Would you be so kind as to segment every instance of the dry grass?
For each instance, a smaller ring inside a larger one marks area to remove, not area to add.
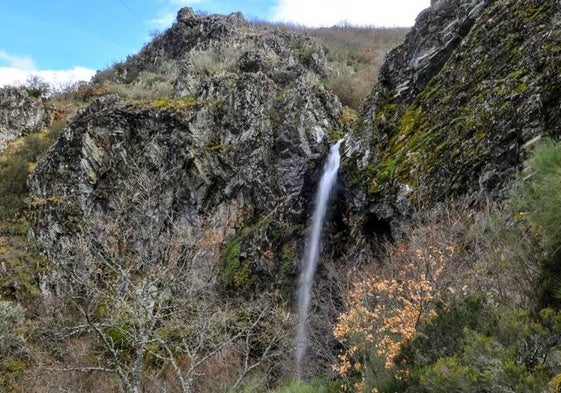
[[[366,97],[370,93],[378,78],[378,71],[383,63],[388,52],[395,47],[402,43],[409,28],[382,28],[370,27],[338,26],[319,28],[306,28],[301,26],[281,23],[273,24],[262,22],[255,22],[261,25],[305,33],[317,39],[327,48],[329,61],[331,62],[327,83],[332,90],[337,94],[343,104],[352,108],[358,110]]]
[[[330,76],[328,84],[338,95],[343,105],[349,106],[354,109],[359,109],[366,97],[371,91],[378,78],[378,71],[383,63],[387,53],[402,42],[409,29],[403,28],[394,28],[388,29],[345,26],[339,27],[312,29],[308,33],[320,40],[329,50],[329,56],[331,61],[339,66],[336,74]]]

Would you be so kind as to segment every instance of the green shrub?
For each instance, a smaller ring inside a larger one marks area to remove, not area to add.
[[[536,151],[525,164],[525,178],[515,189],[515,198],[523,212],[527,214],[530,221],[538,227],[544,238],[544,242],[549,251],[556,252],[561,246],[561,143],[546,142],[540,147]]]
[[[408,377],[409,391],[426,392],[465,392],[488,391],[540,392],[560,365],[557,357],[559,350],[555,339],[558,335],[561,327],[561,314],[551,309],[544,309],[536,316],[525,310],[513,309],[495,309],[490,305],[474,298],[465,304],[459,303],[452,306],[449,312],[444,312],[420,331],[416,340],[410,344],[407,353],[408,368],[413,371]]]
[[[15,387],[17,384],[17,380],[29,359],[28,349],[25,342],[22,337],[21,331],[25,320],[25,311],[20,305],[14,302],[0,300],[0,355],[0,390],[4,392],[18,391]]]
[[[36,163],[52,144],[61,131],[57,128],[50,131],[37,133],[24,136],[17,141],[8,150],[7,148],[0,160],[0,220],[4,220],[17,218],[21,216],[25,207],[25,199],[27,196],[28,190],[26,182],[31,170],[31,164]]]
[[[23,309],[19,304],[9,301],[0,300],[0,342],[3,348],[9,340],[13,340],[16,335],[15,331],[21,327],[25,318],[25,313]]]
[[[169,61],[161,65],[157,72],[147,71],[142,71],[137,74],[134,80],[129,83],[120,83],[107,79],[105,82],[105,88],[107,93],[116,94],[124,98],[135,100],[168,99],[172,97],[174,92],[174,85],[178,75],[177,63],[173,61]]]
[[[53,143],[58,135],[58,132],[52,133],[38,133],[29,135],[24,138],[23,143],[19,150],[18,155],[24,158],[29,162],[37,162],[47,150]]]
[[[253,284],[254,280],[249,264],[251,263],[246,259],[240,257],[240,249],[242,242],[245,239],[241,236],[231,236],[228,240],[222,252],[222,259],[224,270],[222,276],[222,282],[225,288],[229,290],[240,291],[245,292],[249,291]]]
[[[538,294],[542,306],[551,305],[561,306],[561,300],[559,296],[561,288],[561,233],[561,144],[549,141],[542,144],[526,162],[524,170],[524,178],[517,183],[513,192],[513,202],[519,213],[519,217],[527,223],[529,229],[541,237],[545,253],[542,257],[541,275],[538,286]]]
[[[521,355],[516,345],[510,345],[497,337],[466,330],[464,348],[459,358],[454,357],[441,359],[433,366],[426,369],[421,378],[421,386],[428,392],[461,392],[484,391],[542,392],[542,387],[546,385],[549,379],[540,364],[533,368],[518,359]],[[523,327],[527,330],[522,338],[532,340],[531,332],[533,325],[531,321],[522,319]],[[448,374],[442,364],[450,366]],[[519,341],[518,345],[523,346],[525,341]]]
[[[423,367],[437,362],[439,358],[450,357],[461,350],[464,332],[465,328],[480,331],[493,324],[494,318],[487,305],[485,298],[480,295],[472,294],[461,300],[453,301],[449,304],[439,302],[436,309],[437,317],[422,327],[416,337],[402,349],[396,361],[400,366],[408,368]]]
[[[473,251],[473,268],[478,281],[478,287],[492,299],[504,306],[531,307],[537,305],[536,287],[543,258],[543,248],[538,235],[528,227],[527,223],[511,204],[507,202],[501,206],[496,203],[486,207],[477,213],[474,224],[470,228],[466,238],[466,243]]]
[[[9,160],[4,162],[0,162],[0,220],[12,219],[20,216],[25,206],[24,198],[27,194],[26,180],[29,174],[29,166],[27,160],[21,156],[14,156]]]
[[[0,158],[0,234],[5,236],[0,236],[0,261],[2,261],[2,274],[0,274],[0,295],[6,298],[27,301],[33,299],[39,295],[38,280],[38,274],[45,268],[44,259],[39,256],[36,249],[27,237],[28,227],[26,216],[28,191],[27,180],[29,174],[34,165],[53,142],[60,130],[56,127],[55,129],[25,136],[11,143]]]
[[[173,93],[173,85],[175,80],[163,75],[147,72],[141,72],[138,76],[137,80],[130,84],[125,84],[111,83],[107,85],[107,92],[111,94],[116,94],[124,98],[135,100],[155,99],[172,97]]]
[[[237,56],[239,49],[229,46],[219,47],[211,48],[206,50],[194,51],[190,52],[190,60],[196,73],[204,75],[216,75],[225,72],[229,72],[234,70],[238,58]]]
[[[471,371],[468,366],[463,365],[459,359],[455,357],[443,358],[439,359],[432,367],[425,369],[420,378],[420,384],[425,392],[444,393],[466,392],[470,391],[470,377]]]

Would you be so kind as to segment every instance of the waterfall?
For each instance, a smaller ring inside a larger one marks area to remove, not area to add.
[[[319,251],[321,232],[332,190],[335,184],[340,163],[340,157],[339,148],[342,141],[341,140],[331,147],[327,161],[324,167],[316,197],[315,204],[315,209],[312,218],[311,230],[306,241],[305,257],[303,262],[298,291],[298,322],[296,342],[296,362],[295,366],[297,378],[300,378],[302,373],[302,363],[307,349],[308,341],[308,332],[307,321],[308,317],[312,284],[319,256]]]

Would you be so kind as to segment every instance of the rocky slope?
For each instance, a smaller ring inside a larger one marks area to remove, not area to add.
[[[390,54],[381,71],[380,82],[365,105],[361,123],[348,144],[347,178],[349,182],[362,183],[368,207],[382,221],[397,223],[410,207],[428,206],[445,198],[467,194],[477,199],[504,194],[504,189],[514,177],[532,143],[544,137],[558,138],[561,134],[558,120],[560,113],[560,76],[561,10],[558,2],[462,0],[458,1],[433,1],[431,7],[421,14],[404,44]]]
[[[145,173],[158,184],[151,203],[130,214],[128,220],[146,225],[150,217],[154,218],[152,230],[161,233],[179,226],[190,235],[188,241],[194,259],[214,267],[218,276],[225,274],[226,286],[235,289],[251,290],[257,284],[281,282],[294,273],[295,249],[300,246],[302,236],[294,233],[306,220],[323,157],[335,130],[340,128],[341,107],[336,97],[322,86],[325,58],[322,48],[309,38],[292,33],[274,32],[247,24],[239,13],[226,16],[197,16],[188,7],[179,11],[176,23],[136,56],[112,70],[109,77],[131,86],[140,81],[148,72],[165,74],[172,67],[177,71],[168,75],[174,91],[171,97],[154,99],[124,99],[114,96],[101,97],[76,116],[38,167],[30,181],[33,201],[33,233],[53,260],[64,251],[64,245],[76,238],[80,223],[99,212],[116,212],[116,198],[126,189],[128,180]],[[141,242],[153,234],[140,230],[131,234],[131,243]]]
[[[40,93],[35,95],[30,91],[24,88],[5,87],[0,89],[0,155],[5,148],[7,143],[23,135],[37,131],[50,122],[50,117],[49,112],[45,107]]]

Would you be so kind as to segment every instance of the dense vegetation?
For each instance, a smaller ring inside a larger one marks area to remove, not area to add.
[[[362,276],[355,279],[347,300],[347,311],[342,314],[334,332],[344,345],[337,370],[347,384],[358,391],[399,392],[453,392],[486,391],[541,392],[561,369],[559,346],[561,338],[561,314],[558,308],[560,293],[559,251],[561,244],[558,235],[558,207],[561,202],[559,175],[561,168],[561,144],[544,143],[527,162],[523,175],[513,186],[510,199],[501,204],[489,202],[475,208],[462,201],[443,205],[428,213],[419,214],[419,221],[406,229],[404,241],[388,245],[387,256],[366,269]]]

